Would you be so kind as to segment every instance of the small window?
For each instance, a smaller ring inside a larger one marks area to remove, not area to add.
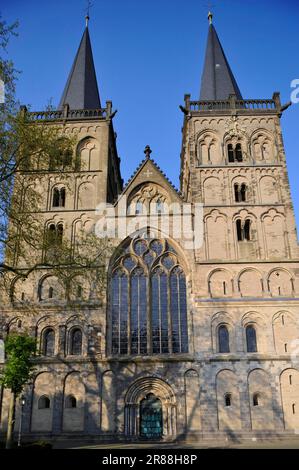
[[[245,183],[244,182],[241,186],[240,191],[240,199],[238,199],[242,202],[246,202],[247,198],[247,194],[246,196],[247,191],[247,187]]]
[[[229,393],[228,392],[225,396],[225,405],[226,407],[230,407],[231,405],[232,399],[232,395]]]
[[[46,356],[52,356],[54,355],[55,347],[55,334],[53,329],[47,329],[44,334],[43,343],[43,354]]]
[[[82,353],[82,333],[80,329],[79,328],[75,328],[71,333],[70,338],[70,354],[73,355],[81,355]]]
[[[251,221],[248,219],[246,219],[244,225],[244,240],[250,241],[251,239],[251,229],[250,231],[251,225]]]
[[[51,287],[49,288],[48,297],[50,299],[52,299],[54,294],[54,290],[53,287]]]
[[[230,352],[229,341],[229,332],[226,326],[225,325],[221,325],[218,330],[219,351],[221,353],[228,353]]]
[[[260,402],[260,397],[258,393],[255,393],[253,396],[253,406],[259,406]]]
[[[239,143],[238,143],[235,148],[235,153],[236,161],[241,162],[243,161],[243,157],[241,144]]]
[[[48,247],[53,247],[53,245],[61,245],[63,236],[63,224],[61,223],[57,224],[57,226],[53,223],[48,226],[46,237],[46,242]]]
[[[234,186],[235,202],[240,202],[240,197],[239,186],[240,185],[236,184]]]
[[[18,320],[17,325],[18,328],[21,328],[22,326],[22,321],[20,320]]]
[[[237,236],[238,241],[243,241],[243,233],[242,222],[239,218],[236,222]]]
[[[239,219],[236,221],[237,237],[238,241],[245,241],[243,240],[250,241],[251,239],[251,221],[250,219],[246,219],[244,223]]]
[[[289,384],[292,385],[292,375],[289,375]]]
[[[47,235],[49,245],[50,244],[54,242],[56,237],[56,228],[55,224],[50,224],[48,228]]]
[[[257,352],[257,348],[256,331],[254,327],[250,325],[251,326],[247,326],[246,331],[247,353],[248,352],[253,352],[253,353]]]
[[[296,405],[294,404],[292,404],[292,413],[295,414],[296,414]]]
[[[44,395],[45,396],[41,396],[38,401],[38,409],[49,409],[50,407],[50,400],[48,396]]]
[[[65,404],[65,408],[77,408],[77,401],[75,397],[72,395],[70,395],[66,397]]]
[[[51,149],[50,156],[49,169],[55,171],[63,169],[71,164],[72,160],[72,155],[73,153],[66,139],[60,138],[56,143],[55,148]]]
[[[230,162],[234,162],[234,151],[233,146],[232,144],[228,144],[227,148],[228,154],[228,161]]]
[[[53,202],[52,206],[55,207],[59,207],[59,196],[60,192],[58,188],[54,188],[53,195]]]
[[[61,223],[57,225],[57,240],[58,244],[61,244],[62,243],[63,233],[63,223],[62,225]]]
[[[65,207],[65,200],[66,192],[64,187],[60,188],[54,188],[53,195],[53,202],[52,206],[55,207]]]

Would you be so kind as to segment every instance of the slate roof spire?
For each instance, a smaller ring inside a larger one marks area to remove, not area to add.
[[[204,67],[201,80],[200,100],[227,100],[230,94],[235,94],[238,99],[243,99],[226,57],[215,29],[212,22],[213,15],[210,11],[208,15],[209,23],[209,27],[205,58]]]
[[[65,104],[68,104],[71,110],[80,109],[96,109],[101,108],[100,98],[98,88],[96,76],[88,27],[89,16],[87,14],[86,19],[86,26],[73,64],[59,104],[59,109],[62,109]]]

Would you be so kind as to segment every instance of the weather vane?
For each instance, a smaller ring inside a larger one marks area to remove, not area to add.
[[[94,4],[90,1],[92,0],[87,0],[86,15],[85,17],[86,21],[86,27],[88,26],[88,22],[90,18],[90,9],[93,5]]]

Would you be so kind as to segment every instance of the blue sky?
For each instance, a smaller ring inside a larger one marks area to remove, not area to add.
[[[191,93],[193,99],[198,99],[208,26],[207,16],[208,2],[204,0],[94,0],[91,10],[90,32],[102,104],[110,98],[118,112],[114,122],[118,137],[118,148],[122,163],[122,174],[126,182],[142,158],[145,145],[149,144],[153,151],[152,156],[175,185],[179,186],[179,162],[183,116],[178,107],[183,103],[184,93]],[[283,103],[290,100],[290,82],[299,76],[299,37],[298,33],[299,15],[299,0],[213,0],[214,24],[244,98],[271,98],[274,91],[280,91]],[[22,103],[31,105],[32,110],[42,110],[52,98],[54,106],[58,103],[84,29],[86,0],[2,0],[1,13],[3,18],[9,22],[19,19],[19,37],[12,40],[8,51],[16,66],[21,72],[17,89],[18,97]],[[297,171],[299,124],[299,103],[288,109],[282,118],[282,123],[292,195],[299,226],[299,189]]]

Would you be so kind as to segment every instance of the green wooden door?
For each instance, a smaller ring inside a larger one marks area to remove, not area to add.
[[[140,403],[140,437],[148,439],[157,439],[161,438],[163,430],[162,404],[159,398],[152,394],[148,394]]]

